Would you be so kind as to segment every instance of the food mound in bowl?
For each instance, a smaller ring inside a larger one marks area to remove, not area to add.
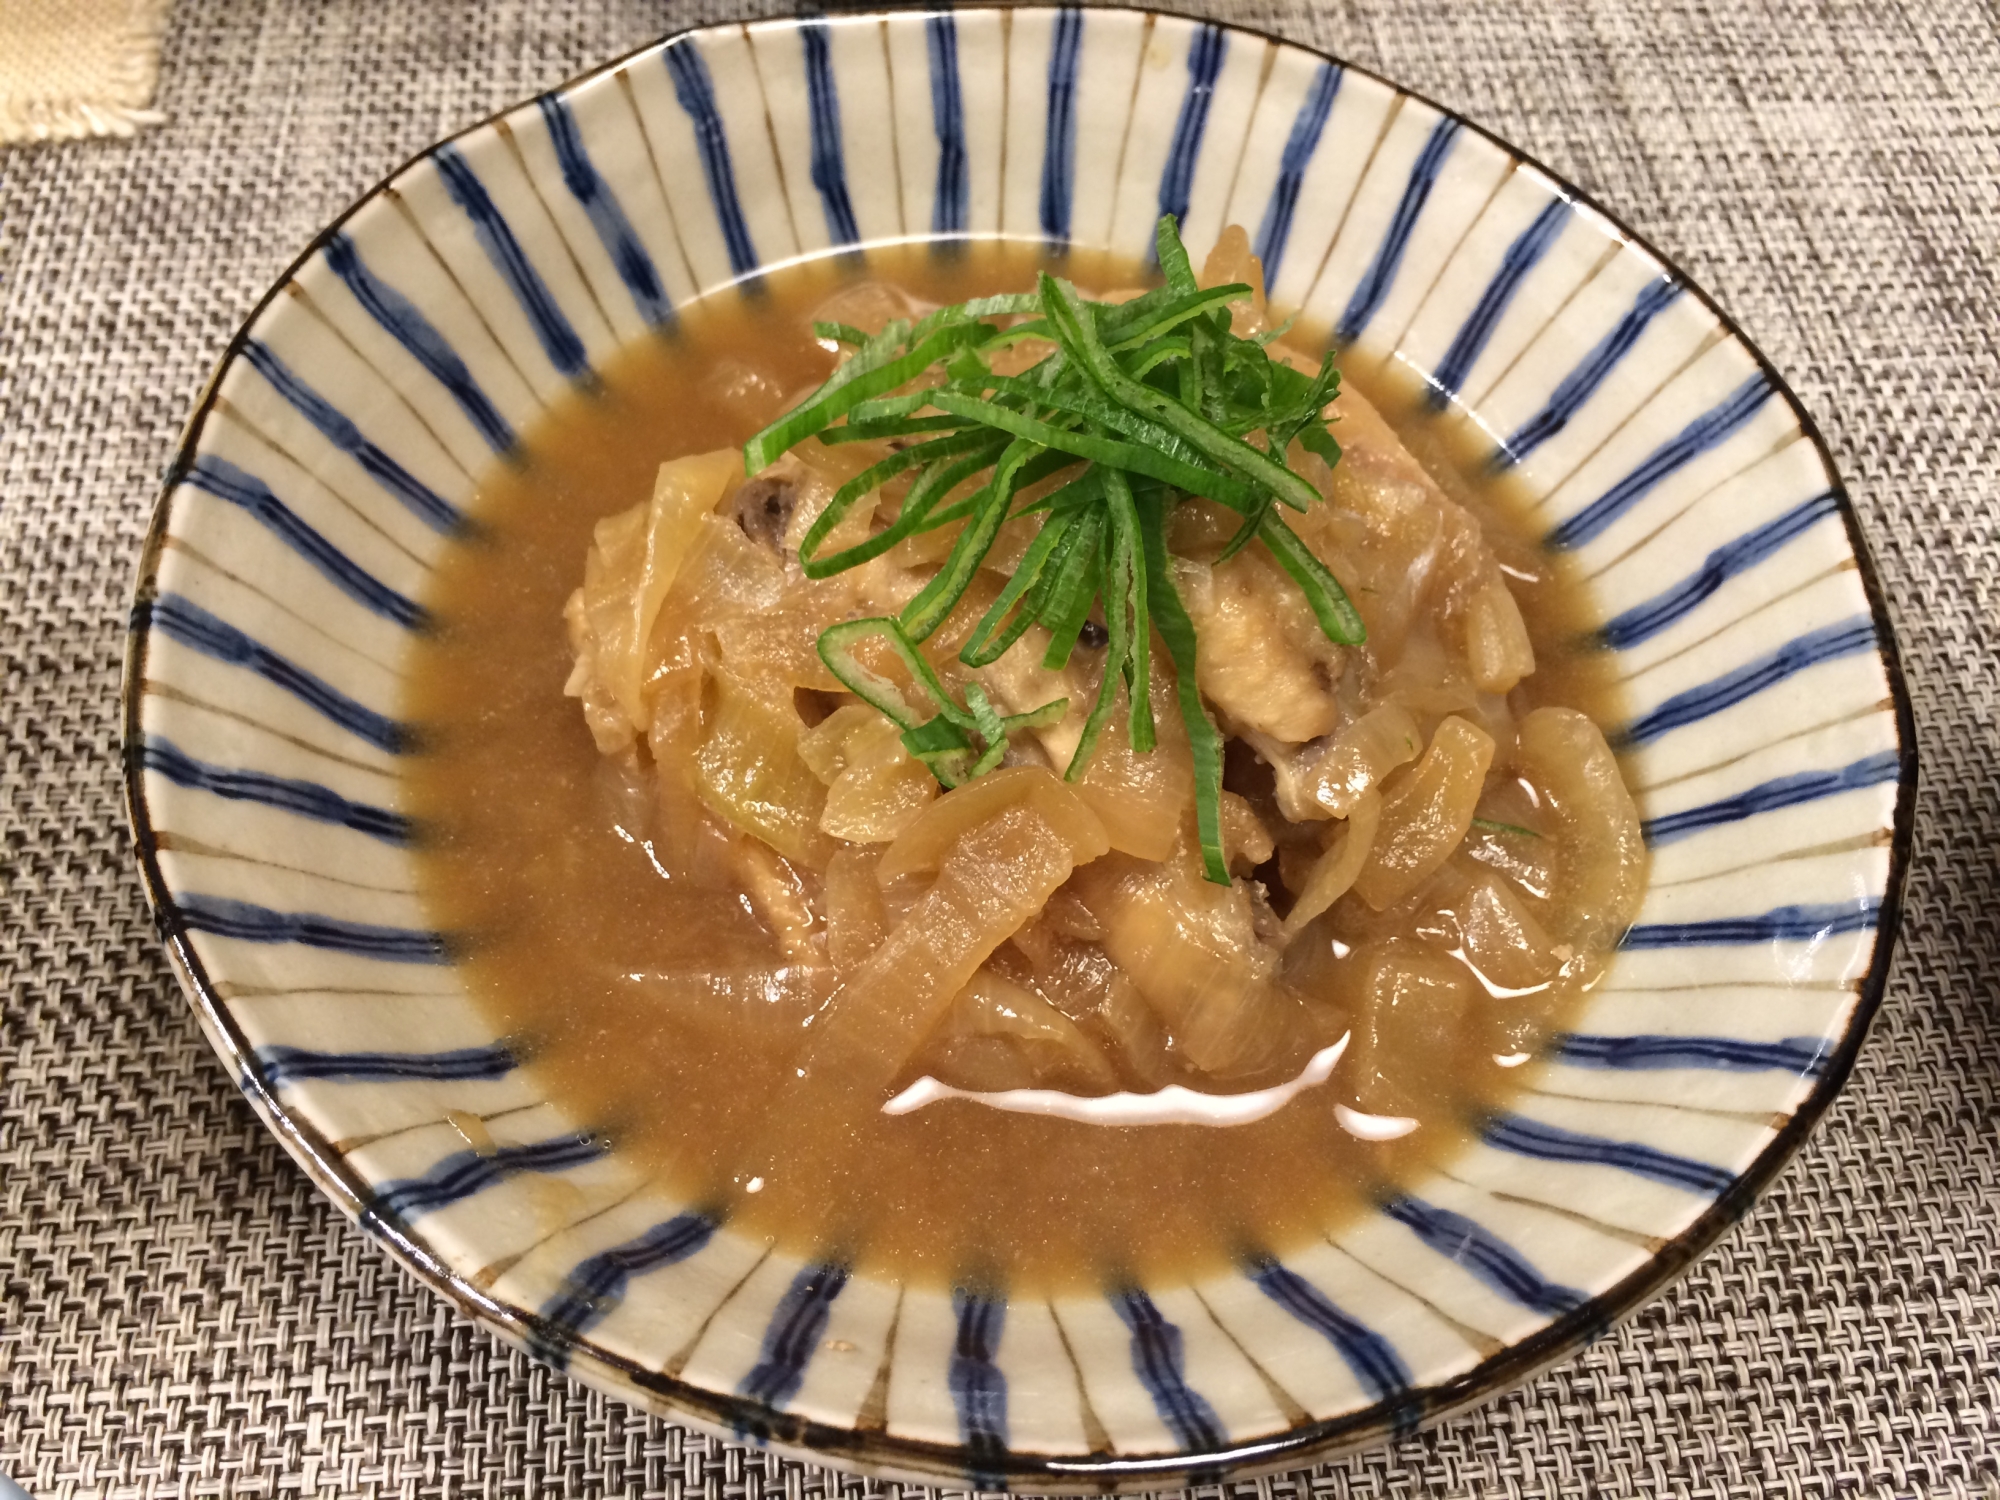
[[[841,1260],[953,1280],[1042,1285],[1214,1263],[1312,1235],[1462,1143],[1600,972],[1638,904],[1645,872],[1638,817],[1597,720],[1608,715],[1579,583],[1522,533],[1502,479],[1457,464],[1450,430],[1389,372],[1338,371],[1270,312],[1242,230],[1227,231],[1198,275],[1163,220],[1160,287],[1087,295],[1140,277],[1081,257],[1037,264],[1017,245],[871,251],[867,266],[805,264],[704,308],[559,411],[482,498],[487,541],[448,565],[412,694],[436,746],[418,777],[429,895],[448,927],[468,935],[475,988],[569,1108],[739,1230]]]

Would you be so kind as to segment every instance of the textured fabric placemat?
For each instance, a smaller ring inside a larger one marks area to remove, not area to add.
[[[147,920],[120,807],[116,703],[128,590],[159,470],[211,365],[243,315],[317,228],[406,154],[498,107],[720,7],[613,0],[426,0],[419,4],[234,0],[176,7],[159,101],[173,123],[130,142],[78,142],[0,152],[0,1305],[0,1468],[36,1496],[686,1496],[798,1500],[874,1487],[687,1433],[589,1393],[501,1347],[412,1281],[316,1195],[224,1077],[176,987]],[[1227,15],[1339,52],[1466,112],[1598,194],[1715,295],[1790,379],[1824,428],[1876,549],[1915,697],[1925,776],[1908,915],[1888,999],[1847,1094],[1759,1207],[1679,1285],[1598,1343],[1520,1390],[1423,1435],[1231,1496],[2000,1496],[2000,469],[2000,17],[1991,0],[1713,6],[1705,0],[1258,1]]]
[[[73,138],[91,135],[130,135],[139,126],[159,123],[163,117],[148,107],[154,91],[161,38],[172,0],[0,0],[0,144]]]

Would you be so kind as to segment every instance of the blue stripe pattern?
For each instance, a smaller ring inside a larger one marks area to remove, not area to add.
[[[969,228],[969,183],[955,21],[949,12],[941,12],[927,19],[926,28],[934,128],[939,150],[931,232],[940,235],[959,235]]]
[[[1546,1280],[1522,1255],[1471,1218],[1405,1195],[1382,1204],[1384,1215],[1412,1230],[1429,1249],[1458,1264],[1495,1291],[1530,1310],[1553,1317],[1567,1313],[1589,1301],[1584,1292]]]
[[[1620,946],[1627,949],[1660,949],[1684,947],[1757,945],[1782,941],[1814,943],[1835,935],[1872,929],[1880,918],[1880,898],[1869,897],[1850,903],[1783,906],[1758,915],[1673,924],[1641,924],[1629,928]]]
[[[810,20],[799,24],[808,93],[811,144],[810,177],[820,196],[830,241],[835,245],[854,245],[860,238],[846,180],[838,92],[830,56],[829,28],[825,20]]]
[[[352,829],[391,844],[404,845],[411,841],[412,828],[408,820],[393,811],[354,801],[316,783],[207,763],[186,754],[170,741],[150,734],[142,741],[141,760],[143,767],[182,787],[208,792],[230,800],[254,803],[313,820]]]
[[[433,530],[446,534],[457,531],[465,524],[461,512],[364,436],[356,424],[301,379],[262,341],[246,339],[242,352],[246,360],[337,449],[353,458],[370,477]]]
[[[968,1451],[976,1489],[1003,1489],[997,1461],[1006,1452],[1008,1427],[1007,1422],[1008,1388],[1006,1378],[996,1361],[1006,1314],[1006,1301],[954,1290],[953,1302],[957,1320],[956,1338],[947,1371],[947,1382],[957,1414],[961,1441]]]
[[[1710,552],[1696,571],[1664,591],[1618,615],[1598,631],[1601,643],[1614,649],[1629,649],[1677,623],[1713,595],[1730,579],[1745,573],[1811,530],[1820,520],[1838,514],[1838,501],[1830,489]]]
[[[1345,73],[1335,64],[1322,62],[1294,121],[1281,156],[1279,172],[1256,235],[1255,250],[1263,266],[1267,284],[1275,283],[1291,229],[1303,178],[1320,140]]]
[[[285,1046],[266,1046],[255,1049],[259,1068],[267,1084],[275,1086],[310,1080],[328,1080],[348,1082],[488,1081],[505,1076],[517,1066],[517,1060],[507,1046],[496,1043],[488,1046],[433,1053],[330,1053]]]
[[[581,1261],[564,1279],[559,1289],[542,1307],[530,1337],[530,1350],[559,1369],[567,1365],[570,1352],[582,1333],[604,1317],[621,1301],[630,1280],[687,1259],[706,1247],[719,1225],[715,1219],[697,1212],[685,1212],[656,1225],[634,1239]]]
[[[1131,1333],[1131,1361],[1135,1373],[1150,1395],[1160,1418],[1185,1452],[1223,1447],[1228,1433],[1207,1400],[1185,1383],[1183,1337],[1177,1326],[1165,1318],[1143,1290],[1135,1289],[1111,1296],[1110,1302]]]
[[[411,301],[372,273],[345,232],[335,231],[329,235],[322,250],[327,264],[369,315],[445,388],[496,454],[511,455],[517,441],[515,433],[469,371],[465,361]]]
[[[1430,377],[1426,398],[1432,410],[1443,411],[1457,395],[1526,277],[1560,236],[1570,220],[1569,204],[1559,197],[1552,199],[1507,249],[1495,274]]]
[[[380,582],[290,509],[261,479],[223,458],[204,454],[182,476],[183,482],[247,512],[343,593],[377,615],[409,630],[425,629],[430,621],[423,607],[400,592]]]
[[[1818,1037],[1794,1037],[1766,1044],[1734,1038],[1661,1035],[1612,1036],[1568,1034],[1558,1037],[1552,1056],[1571,1066],[1611,1070],[1661,1070],[1704,1069],[1740,1072],[1779,1071],[1813,1077],[1823,1071],[1827,1041]]]
[[[491,264],[510,288],[549,360],[560,373],[573,379],[592,373],[582,342],[473,169],[457,147],[447,142],[434,149],[433,160],[451,198],[472,223],[476,237]]]
[[[1715,407],[1694,419],[1679,433],[1662,444],[1597,499],[1550,530],[1544,540],[1551,549],[1572,549],[1593,540],[1639,503],[1648,494],[1699,456],[1717,447],[1748,423],[1774,394],[1774,386],[1761,371],[1753,375]]]
[[[1213,24],[1198,26],[1188,54],[1189,87],[1183,101],[1158,190],[1159,214],[1171,214],[1183,225],[1188,211],[1192,180],[1199,156],[1215,83],[1227,53],[1229,35]]]
[[[1546,404],[1500,444],[1489,461],[1494,469],[1505,469],[1523,461],[1545,443],[1559,434],[1596,392],[1647,329],[1654,317],[1677,299],[1683,288],[1676,282],[1662,279],[1649,282],[1620,320],[1557,386]]]
[[[1699,686],[1674,695],[1624,728],[1614,739],[1616,748],[1625,749],[1648,743],[1673,730],[1701,720],[1736,705],[1816,665],[1851,655],[1875,651],[1877,642],[1873,621],[1866,617],[1855,617],[1801,635],[1770,653]]]
[[[1708,828],[1741,821],[1755,815],[1837,795],[1845,792],[1897,780],[1900,774],[1900,762],[1896,751],[1885,751],[1837,769],[1803,772],[1767,781],[1734,796],[1649,820],[1642,826],[1647,841],[1656,847]]]
[[[695,43],[685,40],[665,48],[662,58],[672,78],[677,100],[690,119],[711,202],[722,232],[733,272],[741,277],[757,269],[760,263],[739,199],[725,129],[716,105],[711,78]]]
[[[1721,1195],[1735,1180],[1733,1172],[1638,1143],[1620,1142],[1570,1131],[1517,1115],[1500,1115],[1486,1122],[1481,1137],[1494,1148],[1540,1160],[1610,1167],[1674,1187],[1710,1195]]]
[[[764,1334],[759,1360],[738,1386],[737,1394],[780,1410],[801,1388],[806,1368],[818,1346],[834,1302],[847,1283],[850,1271],[843,1265],[811,1262],[801,1269],[780,1301]]]
[[[544,94],[536,102],[550,137],[566,188],[585,213],[614,268],[647,325],[657,327],[672,323],[674,312],[654,262],[632,226],[610,185],[597,173],[569,104],[558,94]]]
[[[133,611],[136,628],[156,628],[171,639],[212,658],[248,670],[301,700],[338,726],[386,753],[397,754],[408,748],[411,736],[404,726],[362,704],[180,595],[164,594],[149,604],[142,604]]]
[[[1404,1393],[1411,1385],[1412,1375],[1390,1342],[1338,1307],[1315,1286],[1273,1259],[1252,1264],[1247,1273],[1260,1290],[1289,1314],[1327,1339],[1374,1401],[1388,1401]]]
[[[1078,9],[1066,8],[1056,11],[1048,72],[1044,152],[1040,184],[1040,225],[1044,238],[1052,244],[1066,245],[1071,237],[1075,150],[1075,97],[1077,68],[1083,28],[1083,15]]]
[[[196,893],[175,897],[169,919],[187,929],[244,941],[271,944],[288,943],[390,962],[444,964],[453,959],[445,938],[437,932],[347,921],[314,913],[285,912],[234,899]]]
[[[604,1156],[609,1149],[603,1140],[584,1131],[517,1146],[503,1146],[484,1153],[467,1150],[447,1157],[422,1176],[392,1181],[381,1186],[368,1207],[374,1215],[402,1223],[460,1202],[521,1172],[552,1173],[586,1165]]]
[[[1350,344],[1363,332],[1389,294],[1417,222],[1461,130],[1461,121],[1446,115],[1435,124],[1416,161],[1385,235],[1367,270],[1355,288],[1334,332],[1338,343]]]

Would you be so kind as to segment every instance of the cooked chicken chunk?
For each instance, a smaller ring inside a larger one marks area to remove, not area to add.
[[[1239,729],[1256,731],[1286,743],[1301,743],[1334,731],[1340,719],[1332,691],[1345,665],[1345,651],[1325,638],[1300,592],[1261,548],[1251,547],[1211,569],[1193,563],[1180,570],[1179,582],[1198,637],[1198,681],[1203,694]]]

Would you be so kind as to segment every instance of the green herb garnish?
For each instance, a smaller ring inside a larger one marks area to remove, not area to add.
[[[904,743],[949,788],[999,765],[1011,731],[1059,722],[1069,708],[1066,697],[1020,715],[1000,716],[975,682],[958,704],[918,648],[957,608],[1004,524],[1031,512],[1043,515],[1040,533],[958,653],[968,667],[989,665],[1037,623],[1050,633],[1045,665],[1065,665],[1094,606],[1105,623],[1104,675],[1065,777],[1082,774],[1124,687],[1132,749],[1150,752],[1156,740],[1147,683],[1153,629],[1173,664],[1195,772],[1198,831],[1208,878],[1227,884],[1220,830],[1222,740],[1197,691],[1197,633],[1174,587],[1166,522],[1183,498],[1200,495],[1242,516],[1223,556],[1260,543],[1299,587],[1326,636],[1342,645],[1362,642],[1366,629],[1340,584],[1283,519],[1285,510],[1305,511],[1320,496],[1286,461],[1294,441],[1332,465],[1341,456],[1323,412],[1340,387],[1331,351],[1311,377],[1268,355],[1274,334],[1245,339],[1231,332],[1229,307],[1254,295],[1249,285],[1198,288],[1173,216],[1162,217],[1155,238],[1166,285],[1120,305],[1087,300],[1068,282],[1043,273],[1036,292],[975,299],[890,325],[873,338],[845,324],[815,324],[815,335],[855,351],[816,392],[744,445],[746,472],[754,475],[808,436],[827,442],[894,439],[908,444],[843,486],[801,541],[799,562],[808,577],[827,577],[880,555],[906,538],[960,521],[964,525],[941,569],[896,617],[850,621],[823,632],[818,652],[839,681],[899,725]],[[827,556],[825,541],[854,506],[910,475],[897,519],[865,541]],[[854,653],[867,639],[883,640],[936,711],[924,714]],[[1029,337],[1050,341],[1057,349],[1023,374],[995,374],[990,356]],[[1080,471],[1048,496],[1021,504],[1021,492],[1072,467]],[[983,474],[979,488],[954,502],[949,496]]]
[[[1475,817],[1470,820],[1470,827],[1486,832],[1540,839],[1543,835],[1525,826],[1482,818]]]
[[[1039,728],[1059,722],[1067,712],[1069,699],[1059,698],[1021,715],[999,716],[977,683],[967,685],[967,705],[959,706],[897,620],[885,617],[855,620],[831,627],[818,638],[818,653],[842,683],[900,727],[905,748],[928,766],[943,786],[954,787],[999,765],[1007,746],[1007,735],[1016,729]],[[913,710],[896,684],[871,670],[854,655],[856,646],[868,638],[883,638],[938,710],[934,716],[922,716]]]

